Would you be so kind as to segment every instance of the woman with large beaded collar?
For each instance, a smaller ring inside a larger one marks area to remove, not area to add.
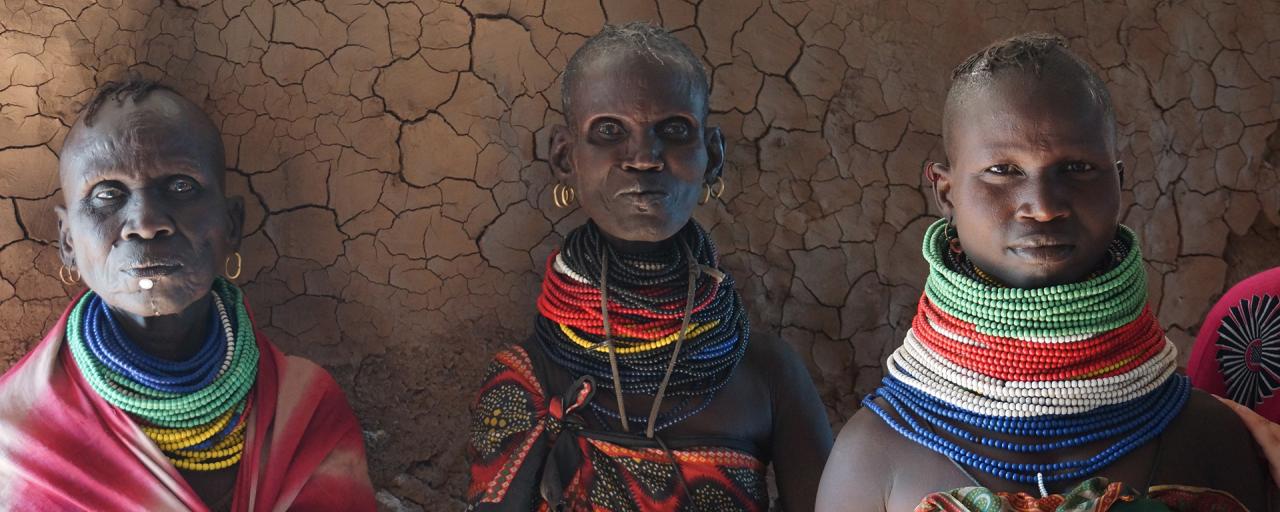
[[[1190,390],[1185,377],[1176,374],[1176,353],[1146,304],[1145,271],[1135,234],[1118,223],[1124,166],[1116,157],[1116,128],[1108,91],[1100,78],[1057,37],[1029,33],[996,43],[970,57],[955,71],[945,107],[943,139],[948,163],[930,162],[924,168],[944,217],[927,231],[923,252],[931,268],[916,316],[902,346],[889,357],[885,380],[841,431],[823,477],[817,510],[1057,510],[1065,498],[1075,510],[1105,511],[1116,501],[1141,501],[1150,510],[1265,510],[1266,476],[1241,421],[1210,395]]]
[[[133,79],[100,87],[71,129],[60,154],[59,168],[65,205],[58,208],[63,281],[72,284],[82,279],[89,289],[78,296],[42,342],[0,380],[0,508],[28,510],[374,510],[360,428],[340,389],[324,370],[306,360],[281,354],[254,327],[240,289],[229,281],[240,273],[239,247],[244,209],[240,197],[226,197],[224,151],[216,126],[195,104],[156,82]]]
[[[557,205],[578,203],[591,220],[571,232],[548,260],[532,338],[500,352],[489,368],[475,405],[469,450],[472,480],[467,499],[475,510],[577,509],[581,510],[768,510],[766,464],[774,464],[781,504],[787,510],[811,510],[821,469],[830,448],[831,434],[822,405],[805,368],[788,346],[770,335],[751,331],[733,280],[720,266],[711,238],[691,217],[694,206],[720,194],[724,142],[718,129],[706,126],[708,87],[702,64],[682,42],[657,26],[638,24],[605,28],[574,53],[563,76],[565,126],[555,126],[550,151]]]

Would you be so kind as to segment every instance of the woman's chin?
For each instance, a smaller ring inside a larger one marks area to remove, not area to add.
[[[161,280],[154,280],[148,289],[144,289],[145,284],[131,286],[123,290],[99,293],[102,298],[112,309],[139,317],[151,317],[181,314],[207,294],[210,287],[206,286],[202,290],[190,283]]]
[[[1081,270],[1070,264],[1064,262],[1051,264],[1027,265],[1010,272],[993,273],[999,281],[1013,287],[1027,289],[1042,288],[1078,282],[1088,277],[1089,269]]]
[[[645,215],[635,214],[619,219],[615,218],[612,226],[601,226],[611,242],[620,243],[649,244],[661,242],[668,240],[681,230],[688,221],[678,222],[667,215]]]

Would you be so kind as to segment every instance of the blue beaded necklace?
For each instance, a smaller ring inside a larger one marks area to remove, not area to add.
[[[1183,376],[1174,376],[1155,391],[1139,399],[1078,415],[1015,419],[979,415],[957,408],[903,384],[892,377],[886,377],[881,388],[864,398],[863,405],[878,415],[894,430],[917,443],[966,465],[1011,481],[1027,483],[1069,481],[1087,477],[1152,439],[1166,428],[1181,410],[1189,396],[1189,381]],[[1087,459],[1043,464],[1007,462],[979,454],[937,434],[926,425],[931,425],[969,442],[1017,453],[1042,453],[1081,445],[1102,439],[1121,437],[1109,447]],[[964,429],[959,424],[974,426],[1009,435],[1058,438],[1052,441],[1037,443],[1018,443],[980,436]],[[873,400],[881,397],[896,414],[891,414]]]
[[[210,310],[210,328],[202,347],[194,357],[184,361],[168,361],[145,353],[129,340],[101,297],[93,293],[89,298],[85,320],[87,345],[98,360],[115,372],[127,376],[135,382],[164,393],[179,394],[187,393],[204,388],[217,378],[223,366],[227,350],[227,345],[223,331],[219,325],[220,318],[211,305]]]

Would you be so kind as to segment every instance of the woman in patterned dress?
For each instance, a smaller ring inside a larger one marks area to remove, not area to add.
[[[766,467],[772,464],[783,509],[812,511],[817,483],[832,440],[826,416],[807,371],[787,345],[767,333],[752,332],[731,276],[720,267],[713,242],[692,217],[694,207],[722,193],[723,137],[718,129],[707,125],[708,84],[702,65],[686,46],[663,29],[645,24],[606,28],[583,45],[570,60],[563,76],[564,125],[554,128],[550,159],[558,184],[553,188],[557,206],[579,204],[590,220],[568,234],[562,247],[549,258],[532,338],[497,353],[474,406],[470,443],[471,479],[467,500],[473,510],[769,510]]]

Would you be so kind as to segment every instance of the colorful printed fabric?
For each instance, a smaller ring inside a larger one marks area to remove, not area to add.
[[[1209,312],[1199,332],[1186,369],[1193,385],[1208,392],[1229,398],[1252,409],[1273,422],[1280,422],[1280,401],[1274,397],[1280,385],[1280,266],[1245,279],[1226,292]]]
[[[915,512],[1161,512],[1246,512],[1246,508],[1228,493],[1210,489],[1180,486],[1153,486],[1145,496],[1118,482],[1109,483],[1106,478],[1093,478],[1083,482],[1066,494],[1039,498],[1023,493],[994,492],[983,487],[967,487],[927,495],[915,509]]]
[[[595,393],[593,378],[582,378],[564,395],[547,399],[528,353],[522,347],[512,347],[499,352],[487,370],[485,381],[472,408],[473,418],[468,450],[471,467],[471,483],[467,491],[469,510],[674,511],[685,510],[723,510],[764,511],[769,508],[764,463],[744,451],[718,447],[690,446],[667,450],[645,439],[587,430],[579,414]]]
[[[131,416],[102,399],[82,376],[63,341],[70,307],[41,343],[0,379],[0,508],[28,510],[200,510],[209,510],[169,460]],[[233,511],[302,510],[375,510],[360,427],[336,382],[321,368],[301,358],[285,356],[257,332],[259,358],[256,382],[252,391],[253,408],[231,502]]]

